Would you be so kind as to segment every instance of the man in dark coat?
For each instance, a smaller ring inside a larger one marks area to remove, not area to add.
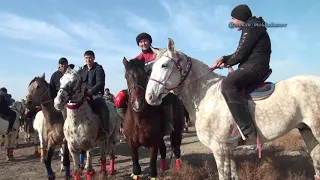
[[[93,51],[89,50],[84,53],[84,56],[86,64],[86,65],[83,66],[82,77],[84,83],[85,83],[87,91],[86,94],[93,97],[94,101],[93,110],[97,115],[99,115],[102,127],[100,131],[100,138],[106,138],[107,135],[109,131],[109,110],[103,97],[105,82],[105,73],[103,67],[96,62],[94,62],[95,58],[95,55]]]
[[[50,81],[50,92],[53,99],[57,96],[57,92],[59,91],[60,85],[60,79],[66,71],[68,67],[68,61],[65,57],[61,57],[58,62],[58,70],[52,74]]]
[[[10,107],[11,101],[9,96],[7,92],[7,89],[3,87],[3,88],[0,89],[0,117],[4,119],[9,118],[9,127],[8,132],[12,130],[13,125],[16,118],[16,113]]]

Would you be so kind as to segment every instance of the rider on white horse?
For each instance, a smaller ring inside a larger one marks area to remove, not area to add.
[[[11,109],[10,106],[12,102],[11,103],[11,98],[9,96],[5,87],[4,87],[0,89],[0,118],[1,116],[4,120],[5,119],[9,118],[9,126],[8,131],[9,133],[12,129],[14,122],[16,118],[16,112]]]
[[[232,55],[224,56],[214,62],[213,68],[227,66],[232,66],[239,63],[239,68],[235,71],[223,79],[221,86],[224,98],[235,121],[238,125],[245,136],[255,132],[255,128],[252,122],[252,118],[248,109],[246,101],[239,91],[244,88],[250,85],[261,83],[269,72],[269,66],[271,50],[271,44],[269,36],[264,25],[264,20],[260,17],[252,16],[251,11],[247,5],[239,5],[233,9],[231,13],[233,26],[239,31],[242,30],[241,36],[237,50]],[[234,143],[241,140],[241,135],[238,130],[234,138],[230,136],[226,141],[230,143]]]
[[[93,51],[89,50],[84,53],[84,56],[86,64],[83,67],[84,70],[82,75],[81,76],[85,84],[87,89],[86,94],[94,99],[93,111],[98,115],[99,115],[101,123],[100,136],[101,139],[108,137],[109,127],[109,110],[105,101],[103,98],[104,89],[105,83],[105,73],[103,67],[96,62],[94,62],[95,58],[95,55]]]
[[[153,64],[155,61],[154,53],[151,48],[152,41],[152,37],[147,33],[144,32],[139,34],[136,38],[136,42],[139,47],[140,47],[142,52],[135,58],[139,60],[143,59],[144,57],[145,63],[145,71],[149,74],[151,74]],[[166,120],[165,127],[164,132],[165,130],[165,134],[169,134],[172,132],[173,128],[173,114],[172,105],[168,96],[166,96],[163,100],[162,104],[160,106],[162,110],[165,117],[164,119]],[[117,111],[121,117],[124,117],[126,106],[126,104],[128,100],[128,95],[127,91],[126,91],[121,90],[117,95],[114,101],[117,109]]]

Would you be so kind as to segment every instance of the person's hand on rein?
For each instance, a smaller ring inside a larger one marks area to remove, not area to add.
[[[213,69],[220,68],[224,68],[220,66],[223,64],[224,64],[223,61],[223,57],[220,58],[213,63],[212,67]]]

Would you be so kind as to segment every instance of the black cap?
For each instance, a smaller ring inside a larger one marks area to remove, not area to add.
[[[237,6],[232,10],[231,15],[232,17],[245,22],[246,21],[251,17],[252,17],[252,13],[250,9],[247,5],[243,4]]]
[[[61,64],[68,64],[68,60],[64,57],[62,57],[60,58],[58,63]]]
[[[3,86],[0,90],[6,93],[7,93],[7,89],[4,87]]]
[[[89,56],[95,57],[95,55],[93,51],[91,50],[87,50],[84,54],[85,57],[86,55]]]
[[[152,38],[148,33],[142,32],[144,33],[140,33],[136,38],[137,45],[139,45],[139,42],[143,39],[148,39],[150,41],[150,45],[152,42]]]

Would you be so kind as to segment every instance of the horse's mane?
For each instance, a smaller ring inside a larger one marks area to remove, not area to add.
[[[40,81],[44,81],[44,82],[47,86],[48,84],[46,81],[47,80],[45,80],[40,77],[36,77],[30,81],[29,86],[34,82],[39,80]]]
[[[126,71],[130,71],[131,70],[136,73],[137,73],[138,76],[145,76],[146,74],[144,70],[144,59],[138,60],[140,59],[135,58],[130,60],[129,60],[126,66]]]

